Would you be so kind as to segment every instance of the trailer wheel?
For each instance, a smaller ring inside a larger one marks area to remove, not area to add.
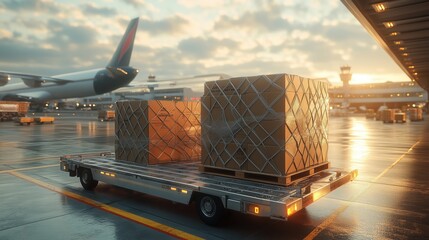
[[[98,185],[98,181],[94,180],[90,169],[84,168],[81,171],[80,176],[80,180],[81,184],[85,190],[93,190]]]
[[[197,202],[197,210],[201,220],[208,225],[215,226],[219,224],[221,219],[224,214],[224,209],[223,205],[221,201],[218,197],[207,195],[202,195],[198,197]]]

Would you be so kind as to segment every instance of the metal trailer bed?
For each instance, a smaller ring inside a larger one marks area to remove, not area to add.
[[[353,180],[358,174],[357,170],[347,171],[335,169],[324,170],[291,186],[283,186],[209,174],[200,172],[198,168],[201,163],[173,163],[145,166],[130,162],[116,161],[113,153],[99,153],[95,154],[87,154],[65,155],[60,158],[60,166],[62,171],[69,172],[70,176],[78,176],[84,188],[90,190],[94,188],[99,181],[137,191],[184,204],[190,204],[193,200],[197,201],[197,211],[204,222],[211,225],[217,224],[221,218],[224,209],[229,209],[243,213],[276,219],[285,220],[291,215],[309,205],[335,189]]]

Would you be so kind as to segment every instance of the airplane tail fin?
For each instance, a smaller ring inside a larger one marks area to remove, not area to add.
[[[139,18],[134,18],[130,22],[126,31],[122,38],[122,39],[115,52],[107,67],[116,67],[129,66],[133,48],[135,36],[137,30]]]

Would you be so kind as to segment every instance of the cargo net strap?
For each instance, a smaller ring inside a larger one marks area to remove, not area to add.
[[[239,81],[234,82],[234,78],[228,83],[217,81],[206,87],[202,102],[202,130],[203,164],[207,166],[223,167],[277,175],[294,172],[327,161],[327,138],[328,110],[329,106],[327,88],[323,82],[289,75],[280,74],[274,75],[243,78]]]
[[[199,160],[201,152],[200,141],[201,136],[200,117],[200,102],[194,102],[151,101],[131,101],[129,102],[118,102],[116,107],[117,115],[115,123],[115,151],[118,159],[139,162],[146,164],[164,162],[194,160]]]

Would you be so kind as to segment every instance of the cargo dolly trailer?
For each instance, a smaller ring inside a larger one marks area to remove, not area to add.
[[[173,163],[144,166],[135,163],[115,160],[114,153],[107,153],[67,155],[60,157],[60,166],[62,171],[69,172],[70,177],[78,176],[84,189],[91,190],[95,188],[99,181],[184,204],[190,204],[195,200],[198,213],[202,221],[210,225],[216,225],[220,220],[225,209],[231,210],[263,217],[269,217],[273,219],[286,220],[289,216],[306,207],[330,192],[356,178],[358,174],[357,170],[347,171],[336,169],[324,170],[291,186],[282,186],[273,184],[259,183],[243,179],[239,179],[203,173],[198,170],[200,163],[196,162],[184,163]]]

